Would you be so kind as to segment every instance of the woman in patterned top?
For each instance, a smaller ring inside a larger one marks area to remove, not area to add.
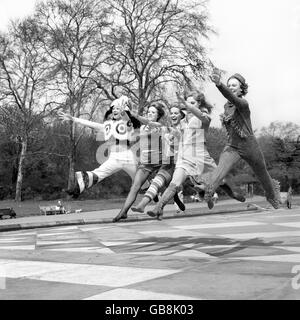
[[[163,187],[168,186],[172,178],[173,173],[175,169],[175,164],[177,155],[178,147],[178,140],[177,136],[173,133],[168,133],[163,137],[167,142],[166,147],[167,145],[168,150],[166,150],[167,156],[166,158],[171,166],[163,164],[152,181],[150,186],[144,196],[140,202],[136,207],[132,207],[132,211],[137,212],[144,212],[145,208],[151,201],[155,199]],[[173,105],[170,109],[170,118],[172,127],[176,129],[180,127],[181,120],[185,117],[184,113],[178,105]],[[179,197],[177,193],[175,193],[174,198],[175,203],[181,211],[185,211],[185,207]],[[180,134],[179,130],[177,134]]]
[[[224,112],[221,116],[221,120],[227,131],[228,137],[228,142],[220,157],[218,166],[205,182],[206,186],[205,198],[208,204],[209,208],[213,208],[213,203],[212,198],[214,193],[220,182],[241,158],[247,162],[254,172],[264,188],[267,201],[277,210],[281,202],[280,197],[280,187],[279,182],[271,178],[267,170],[264,157],[260,147],[254,135],[251,122],[249,105],[247,101],[244,97],[248,91],[248,86],[243,76],[239,74],[235,74],[228,79],[226,87],[221,81],[221,71],[215,67],[211,76],[211,80],[215,83],[218,89],[227,100],[228,100],[224,107]]]
[[[147,118],[138,115],[136,112],[132,111],[132,115],[143,124],[140,128],[140,160],[137,171],[134,178],[133,183],[123,206],[117,216],[113,220],[113,222],[118,222],[119,220],[127,218],[127,213],[131,206],[134,202],[141,187],[151,174],[160,169],[163,162],[162,141],[162,137],[166,132],[166,127],[162,125],[161,121],[165,113],[163,105],[159,103],[152,103],[148,109]]]
[[[97,168],[92,171],[77,171],[75,174],[75,182],[73,188],[66,190],[66,192],[76,198],[86,189],[90,188],[107,177],[123,169],[133,180],[137,169],[137,161],[135,155],[131,149],[131,145],[135,142],[134,135],[134,129],[139,128],[139,123],[130,114],[128,106],[128,98],[125,96],[121,96],[120,98],[113,101],[109,109],[104,116],[104,122],[102,123],[95,122],[80,118],[74,117],[68,114],[61,112],[58,113],[60,119],[70,121],[94,129],[103,135],[107,145],[109,145],[110,153],[108,159],[105,161]],[[144,187],[149,187],[149,182],[146,186]]]

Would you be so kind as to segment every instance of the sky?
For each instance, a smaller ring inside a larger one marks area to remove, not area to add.
[[[218,34],[217,36],[211,36],[209,44],[209,57],[217,67],[227,71],[222,81],[226,82],[228,76],[237,72],[242,74],[246,79],[249,85],[249,92],[246,97],[250,105],[253,128],[258,129],[275,121],[292,122],[300,125],[300,104],[298,96],[300,89],[300,0],[208,0],[209,23],[214,27]],[[9,19],[21,18],[32,13],[36,0],[0,0],[0,30],[5,32]],[[220,126],[218,114],[222,113],[225,100],[213,84],[209,82],[205,86],[205,91],[208,101],[215,105],[212,122],[212,126]]]
[[[217,37],[212,37],[210,44],[210,58],[216,66],[227,71],[227,77],[237,72],[243,75],[248,83],[249,87],[247,98],[250,104],[252,123],[255,130],[267,125],[274,121],[293,122],[300,125],[300,103],[299,99],[300,83],[300,0],[209,0],[210,22],[215,28],[218,33]],[[206,94],[209,101],[216,104],[215,113],[218,114],[222,112],[224,99],[213,84],[207,84],[206,89]],[[219,121],[216,115],[213,119],[212,125]],[[228,79],[225,75],[224,82]]]

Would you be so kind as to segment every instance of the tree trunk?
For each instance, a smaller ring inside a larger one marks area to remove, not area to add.
[[[140,88],[139,91],[139,112],[143,112],[143,110],[145,106],[147,101],[146,102],[145,94],[144,90]]]
[[[23,177],[23,173],[24,161],[26,156],[27,150],[27,140],[25,137],[23,140],[22,138],[21,147],[22,145],[21,152],[18,167],[18,174],[17,178],[16,187],[15,201],[19,201],[18,202],[22,201],[22,189]]]
[[[69,167],[68,184],[68,189],[72,189],[74,185],[75,181],[75,155],[73,151],[72,151],[69,157]]]
[[[74,124],[71,124],[70,133],[70,147],[69,162],[69,166],[68,185],[68,189],[72,189],[74,185],[75,181],[75,164],[76,154],[75,135],[75,131]]]

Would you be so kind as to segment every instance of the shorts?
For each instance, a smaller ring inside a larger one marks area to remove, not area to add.
[[[138,168],[138,170],[141,169],[145,171],[147,171],[151,173],[153,173],[155,171],[159,170],[161,168],[161,164],[151,164],[143,163],[139,163]]]

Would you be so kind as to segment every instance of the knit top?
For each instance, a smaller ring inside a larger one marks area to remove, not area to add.
[[[220,83],[217,87],[224,97],[228,100],[224,107],[224,112],[221,116],[221,120],[226,129],[228,136],[228,141],[227,145],[234,147],[238,147],[239,143],[245,140],[246,138],[254,135],[251,122],[249,104],[244,98],[234,95],[229,88],[222,83]]]

